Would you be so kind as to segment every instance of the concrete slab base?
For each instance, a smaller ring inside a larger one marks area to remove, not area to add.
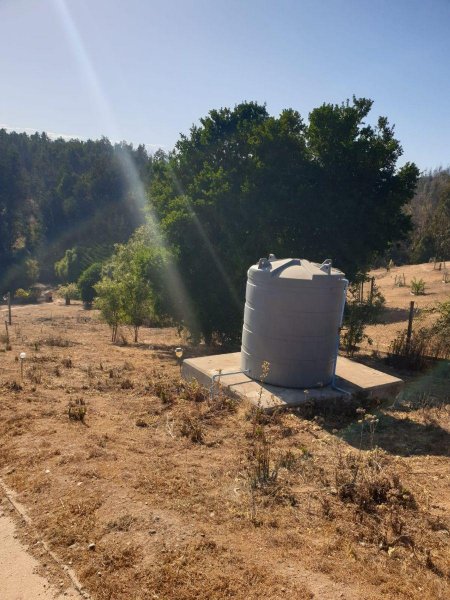
[[[240,353],[230,353],[189,359],[184,360],[182,366],[182,375],[186,380],[195,379],[205,387],[210,387],[212,383],[212,377],[222,371],[220,378],[220,385],[228,393],[247,399],[256,404],[260,404],[261,408],[268,411],[278,408],[287,408],[301,405],[312,400],[321,402],[338,399],[343,396],[363,393],[369,397],[376,397],[381,399],[394,398],[400,390],[403,384],[402,380],[356,362],[344,357],[338,357],[336,369],[336,384],[342,391],[336,390],[330,386],[305,390],[262,384],[251,379],[244,374],[225,375],[227,372],[240,370]]]

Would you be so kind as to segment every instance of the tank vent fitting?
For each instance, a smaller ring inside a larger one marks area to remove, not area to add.
[[[271,264],[268,258],[260,258],[258,264],[258,269],[271,269]]]
[[[329,275],[331,275],[332,264],[332,260],[331,259],[327,259],[321,264],[320,269],[321,270]]]

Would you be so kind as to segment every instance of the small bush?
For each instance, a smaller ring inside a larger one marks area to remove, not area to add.
[[[60,336],[51,336],[49,337],[39,341],[38,344],[47,345],[47,346],[56,347],[69,347],[75,345],[73,344],[75,343],[70,340],[63,338]]]
[[[131,389],[135,386],[134,385],[130,379],[126,379],[121,382],[121,389],[125,390],[127,389]]]
[[[35,303],[37,302],[40,295],[40,290],[34,288],[26,289],[20,288],[15,291],[14,296],[14,300],[18,303],[22,304]]]
[[[86,307],[90,307],[95,299],[96,293],[94,286],[100,281],[102,272],[102,263],[93,263],[82,273],[78,280],[78,287],[80,291],[81,299]]]
[[[209,397],[209,393],[207,389],[199,384],[197,380],[193,379],[189,381],[180,381],[180,387],[181,397],[186,400],[198,403],[206,401]]]
[[[396,368],[417,371],[425,369],[428,363],[427,357],[428,349],[428,337],[425,330],[419,330],[419,332],[414,332],[409,341],[405,331],[401,332],[391,343],[386,360],[387,363]]]
[[[335,473],[335,481],[338,498],[343,501],[355,504],[359,510],[366,512],[373,512],[378,505],[395,505],[407,508],[416,508],[416,503],[412,494],[403,487],[398,476],[384,468],[383,457],[378,450],[374,450],[363,456],[355,452],[338,458]]]
[[[425,293],[425,283],[423,279],[419,279],[413,278],[411,281],[411,293],[414,295],[424,295]]]
[[[362,285],[371,281],[363,275],[358,278],[356,282],[349,286],[344,314],[343,333],[341,340],[341,345],[348,355],[352,356],[364,339],[371,345],[373,341],[364,333],[366,325],[377,323],[384,309],[385,299],[378,289],[375,283],[373,284],[372,295],[367,298],[362,298]]]
[[[181,435],[190,439],[192,442],[202,444],[204,443],[204,433],[202,425],[198,418],[188,416],[187,414],[182,417],[182,421],[180,431]]]
[[[15,381],[10,381],[12,382],[7,382],[5,385],[5,387],[11,391],[21,391],[23,388],[21,384]]]
[[[80,421],[80,422],[84,423],[87,410],[86,402],[82,399],[77,399],[70,402],[68,409],[68,415],[70,420]]]
[[[290,450],[285,451],[287,452],[282,453],[279,457],[277,462],[278,468],[284,468],[290,471],[294,470],[297,464],[298,460],[297,456]]]
[[[27,375],[31,382],[35,384],[41,384],[42,382],[42,372],[41,368],[37,366],[39,365],[34,364],[27,370]]]

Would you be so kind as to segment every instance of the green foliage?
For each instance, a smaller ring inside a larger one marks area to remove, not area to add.
[[[402,368],[410,370],[422,370],[428,367],[430,363],[430,359],[450,359],[450,300],[445,302],[439,303],[427,311],[438,315],[434,324],[430,327],[423,327],[418,330],[413,332],[409,340],[406,331],[401,332],[391,343],[387,359],[387,362],[397,368]]]
[[[371,345],[373,341],[364,332],[366,326],[377,322],[384,309],[385,299],[374,283],[372,297],[361,298],[361,283],[371,281],[364,275],[359,275],[356,282],[349,286],[344,314],[343,327],[343,333],[341,341],[341,345],[348,355],[352,356],[364,339]]]
[[[68,282],[72,283],[77,281],[85,270],[94,263],[101,263],[111,256],[113,249],[112,247],[99,245],[95,247],[76,247],[66,250],[63,258],[55,263],[55,272],[59,280],[66,283]]]
[[[418,280],[414,277],[411,281],[411,293],[414,295],[424,295],[425,293],[425,283],[423,279]]]
[[[371,100],[355,99],[342,105],[324,105],[312,111],[307,125],[295,110],[284,110],[279,117],[270,117],[265,107],[254,103],[243,103],[232,109],[213,110],[177,142],[173,154],[156,156],[153,163],[154,175],[150,197],[150,207],[160,220],[163,233],[174,252],[180,277],[194,308],[194,315],[184,323],[195,334],[201,333],[207,341],[234,342],[240,338],[246,271],[250,265],[271,252],[279,256],[303,256],[319,261],[329,257],[352,278],[369,265],[374,255],[383,253],[391,241],[405,236],[410,228],[409,219],[402,209],[413,194],[418,174],[416,166],[409,163],[397,171],[396,164],[402,150],[385,118],[380,118],[375,128],[364,123],[372,105]]]
[[[410,255],[405,258],[411,262],[426,262],[433,258],[439,261],[450,259],[450,169],[439,169],[422,176],[419,180],[416,192],[409,207],[415,227],[411,239],[411,246]]]
[[[103,320],[111,327],[111,341],[116,343],[119,325],[124,322],[125,316],[123,310],[123,295],[122,285],[119,281],[115,281],[109,277],[104,277],[94,286],[96,293],[95,308],[99,309]]]
[[[72,248],[65,251],[64,257],[55,263],[55,273],[60,281],[67,282],[74,282],[78,277],[80,273],[80,267],[76,248]]]
[[[32,284],[37,282],[39,277],[40,272],[40,268],[37,259],[29,258],[25,260],[25,269],[26,275],[28,279]]]
[[[18,288],[14,294],[14,300],[18,303],[24,304],[33,303],[37,302],[40,295],[40,290],[33,288],[28,289]]]
[[[430,329],[430,336],[432,340],[432,353],[435,357],[445,359],[450,359],[450,300],[438,304],[435,310],[438,316],[437,320]]]
[[[387,363],[396,368],[417,371],[423,370],[427,365],[427,356],[429,343],[427,330],[423,329],[413,333],[409,340],[405,331],[400,332],[390,345],[386,361]]]
[[[78,287],[75,283],[70,283],[65,285],[60,286],[56,292],[57,296],[64,299],[66,305],[70,305],[71,300],[76,300],[80,299],[80,293]]]
[[[91,306],[96,294],[94,286],[101,279],[102,271],[102,263],[94,263],[84,271],[80,276],[77,284],[80,292],[81,299],[86,306]]]
[[[127,245],[118,245],[110,263],[110,269],[114,280],[120,282],[121,298],[124,316],[123,321],[134,328],[134,341],[138,342],[138,329],[146,322],[150,322],[154,314],[154,304],[152,296],[152,289],[146,273],[147,267],[146,263],[149,258],[149,249],[133,237]]]
[[[158,316],[163,315],[167,289],[164,285],[163,276],[167,262],[167,252],[153,242],[149,228],[139,228],[126,245],[116,245],[115,252],[105,267],[105,277],[94,287],[98,297],[96,305],[101,311],[103,318],[111,327],[113,331],[113,341],[116,341],[118,325],[123,324],[131,326],[134,331],[134,341],[137,342],[139,329],[144,324],[151,326],[157,323]]]
[[[141,207],[143,199],[142,186],[148,186],[153,163],[142,145],[137,148],[124,143],[112,145],[106,138],[95,141],[67,140],[50,140],[46,134],[34,134],[30,136],[0,129],[0,293],[19,287],[25,287],[36,281],[35,272],[31,274],[27,259],[37,260],[40,266],[40,278],[47,283],[55,280],[54,263],[63,256],[67,248],[91,249],[94,255],[85,263],[82,259],[79,272],[59,280],[65,282],[76,281],[80,273],[93,262],[107,258],[111,254],[114,243],[126,241],[143,218]],[[108,248],[107,256],[101,256],[96,251]],[[92,239],[97,244],[92,250]]]

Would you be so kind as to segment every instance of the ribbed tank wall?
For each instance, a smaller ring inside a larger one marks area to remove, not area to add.
[[[287,259],[279,261],[270,261],[270,268],[263,269],[254,264],[248,271],[241,354],[241,367],[249,372],[250,377],[259,380],[263,379],[262,364],[268,362],[268,374],[263,378],[266,383],[288,387],[315,387],[329,384],[333,378],[337,349],[337,341],[341,322],[347,282],[342,272],[332,269],[329,274],[320,270],[320,266],[301,259]]]

